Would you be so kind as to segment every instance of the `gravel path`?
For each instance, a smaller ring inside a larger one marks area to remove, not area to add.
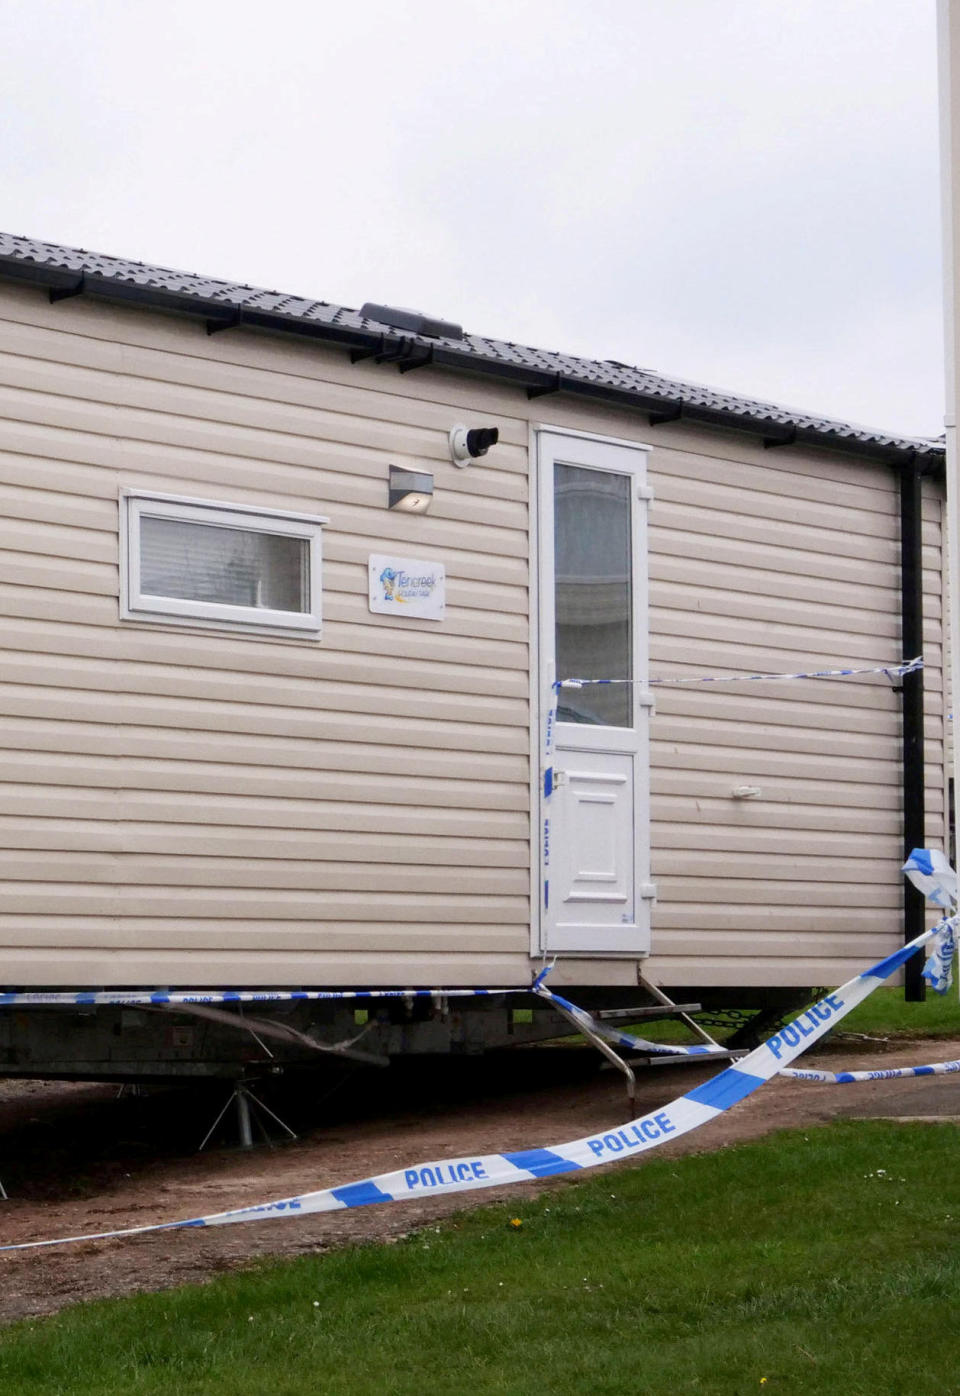
[[[247,1152],[221,1146],[198,1155],[195,1150],[225,1094],[163,1090],[139,1099],[106,1086],[0,1081],[0,1177],[11,1197],[0,1205],[0,1242],[7,1243],[178,1219],[334,1185],[423,1160],[544,1145],[570,1140],[623,1121],[626,1102],[619,1077],[595,1070],[591,1056],[574,1051],[528,1052],[494,1061],[353,1078],[324,1099],[316,1079],[286,1084],[287,1095],[270,1101],[299,1126],[298,1142]],[[566,1183],[562,1180],[487,1190],[468,1195],[200,1231],[192,1230],[0,1256],[0,1321],[48,1313],[79,1300],[200,1281],[263,1257],[314,1253],[353,1242],[388,1240],[456,1211],[515,1195],[529,1197]],[[721,1147],[780,1129],[820,1123],[840,1117],[960,1118],[960,1076],[835,1086],[776,1080],[699,1131],[663,1146],[675,1156]],[[881,1047],[855,1042],[831,1045],[814,1058],[829,1069],[905,1065],[960,1058],[960,1041],[900,1042]],[[716,1065],[660,1069],[641,1077],[640,1111],[665,1104],[717,1070]]]

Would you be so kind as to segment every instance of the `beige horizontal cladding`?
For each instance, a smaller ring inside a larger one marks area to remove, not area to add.
[[[819,620],[820,607],[812,614],[809,605],[801,621],[782,614],[775,622],[775,642],[777,650],[798,656],[794,672],[841,667],[873,667],[878,654],[878,645],[886,641],[887,654],[879,657],[890,664],[899,662],[899,638],[885,638],[883,629],[865,636],[854,627],[855,616],[844,612],[847,625],[841,629],[837,624],[839,607],[829,617],[834,626],[820,626]],[[661,644],[677,641],[716,645],[729,643],[747,656],[756,649],[758,616],[728,614],[722,598],[702,598],[699,607],[683,608],[676,606],[651,608],[651,630],[660,637]],[[864,679],[888,690],[891,682],[880,676],[878,680]],[[703,614],[707,605],[711,607],[708,614]]]
[[[129,982],[268,983],[280,978],[395,983],[399,971],[431,981],[446,953],[469,982],[490,983],[490,966],[507,957],[513,982],[529,978],[529,692],[527,427],[505,423],[495,465],[456,471],[446,449],[452,408],[387,384],[325,377],[339,355],[257,339],[250,367],[220,361],[218,344],[193,324],[84,304],[65,318],[34,293],[0,294],[0,982]],[[119,622],[118,498],[121,488],[325,515],[321,641]],[[366,564],[372,551],[444,562],[448,605],[444,624],[370,615]],[[438,476],[431,513],[416,519],[387,510],[388,466],[424,464]],[[457,417],[473,409],[470,390]]]
[[[450,462],[445,433],[404,424],[393,424],[360,415],[344,416],[320,411],[313,414],[315,432],[290,430],[284,408],[260,398],[255,411],[272,425],[254,426],[231,421],[228,413],[221,419],[179,414],[179,393],[168,391],[165,409],[147,410],[128,403],[113,404],[18,389],[0,382],[0,413],[7,419],[28,429],[32,424],[113,440],[121,418],[124,433],[148,447],[179,448],[196,452],[215,451],[250,460],[315,465],[316,439],[347,448],[394,453],[398,450],[438,466]],[[502,451],[504,469],[523,470],[526,450],[505,444]]]
[[[811,622],[811,605],[809,599],[799,596],[792,598],[758,593],[749,587],[717,587],[715,579],[711,582],[692,579],[684,582],[672,580],[670,588],[659,595],[655,622],[657,629],[669,633],[672,627],[696,625],[697,613],[707,608],[710,614],[726,621],[747,620],[755,626],[766,621],[781,626],[810,628]],[[817,601],[816,619],[817,647],[844,644],[850,633],[852,619],[848,607],[832,604],[836,593],[829,583],[824,583]],[[895,654],[900,636],[899,618],[893,610],[871,610],[873,635],[875,640],[889,641],[891,654]],[[932,634],[939,634],[939,603],[928,616]],[[888,592],[881,591],[881,599],[889,600]],[[678,634],[691,632],[675,629]],[[877,596],[871,595],[868,600],[875,601]],[[855,636],[858,645],[863,637]]]
[[[870,645],[868,631],[860,642],[860,651],[852,655],[838,646],[828,632],[818,653],[811,653],[807,646],[798,644],[786,626],[781,639],[780,626],[763,625],[750,644],[725,636],[719,625],[692,644],[689,637],[652,630],[651,641],[657,651],[651,661],[651,673],[656,677],[670,678],[674,672],[665,665],[676,665],[676,677],[692,678],[700,675],[808,673],[825,669],[878,667],[898,664],[902,656],[878,653],[882,642],[876,640]],[[871,703],[870,696],[863,697],[868,690],[891,697],[891,681],[880,674],[858,678],[810,680],[816,686],[802,692],[783,689],[779,696],[822,702]],[[940,688],[939,651],[937,646],[931,656],[931,672],[925,675],[925,685],[933,691]],[[775,700],[778,692],[769,687],[764,696]]]
[[[698,510],[712,510],[735,515],[805,525],[828,538],[837,531],[851,538],[875,533],[887,538],[899,515],[898,495],[888,488],[874,467],[801,448],[780,461],[779,470],[766,454],[758,460],[755,450],[749,452],[753,460],[726,458],[720,471],[712,455],[669,447],[656,433],[646,434],[656,448],[670,449],[671,472],[660,477],[657,502],[681,505]],[[939,530],[941,520],[937,499],[928,492],[923,503],[923,523]],[[831,460],[830,474],[814,474],[810,468],[815,458],[822,463]],[[798,453],[804,458],[800,469],[796,469]]]
[[[743,751],[734,751],[714,744],[668,743],[653,740],[652,745],[652,760],[659,779],[666,780],[670,774],[691,771],[706,776],[723,774],[741,776],[746,768],[757,779],[796,781],[808,789],[815,781],[842,790],[847,786],[858,785],[879,786],[892,789],[897,787],[899,768],[894,752],[887,761],[781,751],[750,751],[746,759]]]
[[[822,843],[823,837],[839,834],[862,841],[863,836],[900,838],[902,831],[900,810],[891,806],[859,808],[853,825],[847,808],[830,804],[831,790],[823,790],[824,804],[775,802],[765,795],[763,799],[733,800],[728,786],[725,794],[693,800],[679,796],[659,796],[654,805],[656,844],[661,847],[699,847],[701,840],[709,838],[766,839],[787,841],[782,851],[803,851],[810,836]]]
[[[660,984],[727,987],[837,984],[902,943],[901,712],[897,681],[872,677],[658,688],[652,726],[652,866],[659,893],[653,916],[653,951],[645,969]],[[897,474],[885,466],[839,462],[827,452],[776,452],[772,465],[755,449],[723,463],[694,449],[690,431],[675,451],[658,435],[650,466],[657,499],[651,518],[651,672],[658,676],[799,671],[894,664],[900,660],[899,500]],[[944,829],[941,561],[940,501],[928,488],[924,504],[925,670],[927,841],[937,845]],[[755,792],[752,799],[734,798],[743,786]]]
[[[0,819],[0,841],[6,866],[30,867],[25,851],[56,851],[65,856],[73,853],[138,855],[141,860],[155,855],[169,858],[168,873],[195,858],[204,863],[214,859],[237,860],[280,860],[312,866],[393,863],[436,869],[463,868],[469,861],[468,876],[478,869],[529,869],[529,850],[526,838],[486,837],[483,841],[452,833],[425,838],[419,822],[416,831],[392,829],[388,841],[379,834],[340,828],[334,814],[330,830],[213,825],[207,822],[173,824],[72,818],[26,818],[2,815]],[[223,866],[237,868],[237,861],[229,861]]]
[[[745,748],[757,754],[768,752],[821,755],[824,747],[824,725],[814,724],[812,730],[791,723],[771,702],[763,715],[755,706],[752,715],[756,720],[766,715],[771,721],[725,718],[703,712],[702,717],[710,722],[710,738],[712,748],[732,747],[742,752]],[[830,748],[838,757],[852,762],[875,761],[886,763],[890,758],[890,733],[886,731],[874,732],[847,732],[834,729],[830,737]],[[664,744],[681,743],[689,739],[690,715],[673,715],[661,710],[654,719],[652,731],[657,741]],[[841,775],[845,767],[839,765],[836,774]]]
[[[792,572],[762,563],[746,551],[727,547],[724,561],[729,565],[722,570],[722,584],[724,592],[741,593],[759,598],[758,622],[775,620],[779,613],[768,601],[787,603],[787,617],[798,603],[831,608],[838,604],[838,590],[828,570],[824,569],[819,575],[797,569]],[[708,555],[700,541],[689,540],[684,547],[683,537],[672,539],[672,550],[651,553],[649,565],[654,605],[669,607],[673,585],[718,589],[720,570],[717,557]],[[846,582],[842,593],[844,605],[870,614],[895,615],[900,594],[891,574],[887,581],[871,582],[868,577]],[[767,557],[763,563],[776,563],[776,557]],[[682,598],[678,593],[677,603],[682,605]]]
[[[656,855],[658,875],[678,881],[678,887],[693,888],[722,879],[724,887],[735,901],[745,882],[761,884],[775,898],[784,896],[785,885],[792,887],[788,895],[809,898],[828,894],[846,883],[860,884],[863,880],[875,891],[888,884],[900,890],[902,883],[898,862],[877,855],[872,840],[854,856],[843,856],[834,852],[832,842],[825,842],[820,851],[804,854],[795,851],[786,863],[781,854],[758,847],[750,852],[698,850],[695,866],[691,866],[686,850],[659,848]],[[792,886],[809,882],[819,883],[816,888]]]
[[[337,722],[330,723],[334,730],[325,730],[322,718],[314,719],[316,734],[309,737],[251,731],[232,732],[218,725],[206,730],[187,731],[143,725],[120,727],[81,718],[73,722],[0,717],[0,751],[29,751],[89,755],[114,760],[122,757],[213,762],[232,765],[329,771],[369,771],[372,767],[383,773],[469,779],[527,781],[528,753],[499,754],[496,740],[487,741],[463,723],[463,734],[456,724],[405,722],[401,730],[395,718],[378,729],[376,722],[365,723],[364,742],[337,738]],[[356,734],[356,722],[353,718],[349,736]]]
[[[92,660],[84,652],[80,636],[59,635],[60,647],[47,648],[41,643],[51,637],[35,629],[36,648],[29,649],[30,635],[23,636],[23,650],[0,650],[0,670],[8,682],[102,691],[233,700],[242,688],[251,702],[310,707],[322,701],[324,685],[334,685],[337,696],[356,693],[356,712],[392,710],[401,713],[414,698],[418,715],[432,708],[452,718],[464,712],[466,693],[479,721],[493,721],[495,714],[515,723],[526,718],[528,699],[519,675],[492,674],[482,670],[459,674],[450,665],[441,672],[448,685],[430,689],[430,680],[442,677],[426,665],[400,662],[393,665],[372,655],[365,664],[361,655],[344,657],[317,650],[319,671],[313,677],[268,671],[267,642],[254,670],[244,671],[242,645],[221,656],[206,634],[209,665],[203,665],[204,651],[198,635],[192,644],[192,662],[177,663],[174,655],[167,655],[165,663],[123,658],[122,647],[109,639],[103,647],[110,652]],[[146,626],[141,633],[149,654]],[[278,645],[274,651],[281,659],[285,651]],[[73,653],[61,653],[68,643]]]
[[[658,872],[659,858],[654,858],[654,874],[662,903],[655,909],[654,922],[657,929],[682,906],[694,926],[701,908],[711,907],[722,916],[756,905],[789,909],[800,903],[810,920],[817,914],[817,909],[845,906],[864,908],[898,908],[902,897],[902,881],[896,866],[884,870],[883,881],[864,883],[856,877],[855,864],[834,870],[828,867],[821,868],[821,880],[817,879],[815,866],[804,869],[786,868],[772,859],[764,860],[764,872],[754,872],[747,859],[726,859],[722,875]],[[705,865],[700,856],[687,859],[687,866]],[[677,857],[669,858],[669,864],[676,867]],[[709,861],[716,867],[718,860],[715,854]]]
[[[378,951],[268,951],[230,946],[187,954],[178,949],[142,948],[123,950],[74,948],[59,946],[0,949],[0,983],[51,989],[62,985],[204,987],[325,987],[529,987],[533,969],[526,949],[508,954],[474,949],[411,953],[398,946],[389,957]],[[636,986],[636,967],[628,960],[586,958],[557,964],[550,978],[556,988],[582,985]]]
[[[333,740],[355,735],[358,712],[363,718],[363,738],[372,743],[499,753],[528,754],[529,744],[525,727],[525,704],[500,705],[486,700],[471,699],[470,710],[482,712],[484,721],[464,721],[466,704],[462,697],[426,694],[418,697],[416,715],[404,710],[402,726],[393,713],[374,712],[379,694],[369,688],[318,682],[312,706],[286,707],[265,702],[254,702],[139,692],[111,693],[110,708],[116,723],[116,740],[128,742],[127,751],[136,752],[139,741],[164,740],[158,729],[172,734],[172,740],[191,741],[196,734],[244,735],[257,738]],[[85,725],[103,725],[103,694],[91,688],[57,688],[9,683],[4,686],[5,723],[14,728],[26,717],[54,733],[73,728],[80,743]],[[407,696],[393,693],[390,700],[395,705]],[[256,753],[256,740],[249,747]]]
[[[378,833],[389,839],[391,829],[402,819],[403,829],[425,838],[454,834],[462,837],[529,838],[529,816],[525,810],[480,810],[455,806],[435,808],[316,799],[280,799],[206,794],[190,799],[183,793],[163,791],[125,792],[120,813],[115,786],[92,790],[83,787],[0,784],[0,815],[45,818],[81,817],[110,822],[121,816],[123,821],[166,822],[183,825],[242,826],[264,829],[337,830]]]
[[[120,440],[32,419],[6,421],[0,458],[0,481],[16,487],[23,481],[15,466],[15,454],[36,460],[37,489],[109,500],[111,474],[147,472],[157,488],[182,492],[185,482],[224,491],[238,503],[255,502],[263,496],[265,468],[269,470],[270,489],[288,508],[307,507],[317,494],[315,483],[318,470],[331,478],[331,496],[349,506],[354,502],[349,486],[372,472],[372,467],[400,458],[411,463],[420,455],[407,455],[398,447],[380,454],[334,443],[314,442],[308,451],[298,448],[264,466],[257,457],[237,457],[226,450],[198,449],[156,441]],[[475,512],[502,521],[527,497],[527,480],[480,464],[470,469],[469,478],[450,477],[448,498],[434,505],[441,516],[474,520]],[[361,492],[364,499],[376,502],[376,486]],[[392,521],[385,526],[390,531],[400,527]],[[63,463],[54,469],[53,459]]]
[[[897,559],[898,540],[890,536],[889,519],[886,515],[863,515],[863,527],[855,552],[848,552],[849,532],[831,516],[821,517],[820,526],[803,521],[792,506],[783,520],[772,518],[769,509],[763,517],[732,512],[737,500],[724,500],[731,508],[704,508],[705,500],[695,510],[687,503],[672,503],[660,496],[650,533],[657,539],[670,535],[693,536],[727,540],[738,545],[749,561],[755,554],[758,559],[767,558],[772,548],[790,548],[810,559],[820,559],[814,565],[821,566],[824,557],[833,569],[841,556],[845,576],[849,568],[852,579],[872,564],[888,565]],[[932,542],[939,542],[939,531],[930,525]]]
[[[903,851],[899,817],[891,813],[888,818],[865,821],[866,827],[851,829],[848,817],[836,818],[833,823],[820,811],[815,811],[806,826],[778,810],[769,810],[764,802],[743,801],[758,805],[753,820],[746,820],[737,815],[730,821],[723,820],[723,808],[714,808],[709,825],[706,812],[703,823],[689,822],[664,823],[662,814],[656,829],[656,850],[658,866],[665,867],[663,856],[666,850],[677,850],[688,857],[706,852],[723,855],[725,872],[732,872],[737,854],[764,854],[789,859],[784,866],[793,867],[792,858],[812,857],[824,861],[824,872],[838,871],[830,860],[835,857],[850,857],[859,861],[868,849],[871,859],[896,862]]]
[[[392,890],[388,871],[376,887],[355,885],[351,891],[325,891],[316,896],[300,889],[229,887],[187,887],[167,884],[126,886],[115,882],[102,887],[45,881],[0,883],[0,895],[6,916],[71,915],[80,923],[86,916],[115,916],[143,918],[155,925],[185,917],[207,917],[224,922],[300,921],[309,924],[311,934],[322,936],[324,925],[344,920],[375,928],[390,921],[442,923],[450,927],[485,923],[494,918],[508,935],[514,925],[523,934],[527,913],[525,887],[522,896],[456,893],[417,893]]]
[[[654,985],[679,988],[685,986],[730,989],[770,988],[781,989],[804,987],[812,990],[840,985],[854,978],[879,956],[861,958],[835,944],[826,949],[820,958],[800,954],[779,956],[766,954],[740,956],[732,955],[712,956],[708,952],[694,956],[656,957],[647,962],[645,969]],[[892,934],[882,953],[891,953],[896,947]]]
[[[900,710],[893,682],[881,676],[834,680],[806,680],[802,681],[753,679],[735,683],[663,685],[655,693],[657,714],[725,719],[734,718],[750,722],[763,722],[773,727],[788,726],[800,729],[826,727],[832,730],[856,729],[856,712],[868,712],[871,730],[885,731],[891,735],[900,731]],[[695,677],[697,671],[688,660],[687,674],[677,664],[677,677]],[[940,714],[939,702],[928,691],[927,696],[931,713]],[[727,665],[720,673],[738,672]],[[763,672],[786,672],[765,668]],[[750,674],[751,669],[738,671]]]
[[[14,563],[9,561],[5,571],[0,558],[0,574],[19,577],[19,582],[0,581],[0,610],[11,618],[68,622],[90,625],[108,624],[117,610],[116,587],[111,579],[111,588],[100,593],[56,588],[45,575],[42,587],[29,584]],[[457,606],[448,601],[446,621],[451,635],[470,634],[477,638],[526,643],[526,615],[515,614],[517,598],[523,596],[525,605],[525,590],[516,589],[516,596],[484,595],[478,586],[476,595],[470,594],[470,608]],[[327,621],[359,622],[358,603],[354,596],[347,600],[332,590],[326,594],[325,613]]]
[[[371,794],[370,786],[388,776],[405,777],[417,801],[431,788],[419,778],[481,782],[481,789],[470,790],[471,803],[495,809],[503,801],[494,782],[527,783],[529,762],[526,755],[499,755],[442,744],[436,751],[399,743],[379,745],[371,742],[254,738],[246,741],[216,733],[176,733],[146,729],[117,732],[98,724],[50,724],[38,733],[34,724],[0,722],[0,781],[23,781],[27,774],[40,783],[81,784],[102,785],[115,784],[130,788],[179,788],[300,796],[305,791],[329,793],[338,787],[327,783],[333,773],[357,773],[357,791]],[[449,785],[435,787],[441,796],[433,803],[450,804]],[[409,801],[396,792],[387,803]]]
[[[557,396],[531,404],[521,388],[424,368],[406,376],[327,347],[238,330],[210,337],[198,322],[76,299],[52,305],[36,290],[0,288],[0,984],[528,984],[530,859],[529,436],[535,422],[651,443],[650,672],[665,677],[873,665],[900,659],[899,498],[894,470],[823,449],[765,450],[756,437],[681,422],[650,429],[644,415]],[[662,983],[730,986],[838,983],[900,939],[900,706],[890,681],[879,678],[657,689],[652,732],[653,875],[659,885],[650,973]],[[319,643],[118,621],[118,494],[124,488],[324,515],[324,631]],[[942,507],[935,483],[924,486],[924,548],[928,840],[943,838]],[[366,564],[371,551],[445,562],[448,612],[442,625],[369,614]],[[417,519],[385,508],[389,465],[429,469],[436,479],[431,512]],[[498,449],[465,471],[450,464],[446,432],[458,421],[499,426]],[[560,961],[551,983],[636,984],[630,959]],[[733,799],[738,786],[760,787],[757,799]]]
[[[797,732],[812,731],[855,734],[863,731],[899,740],[901,720],[898,695],[887,681],[876,684],[850,679],[833,682],[826,680],[745,681],[741,683],[656,687],[656,717],[671,721],[694,721],[723,723],[739,712],[745,722],[772,729],[789,727]],[[925,718],[936,725],[942,723],[942,695],[935,680],[925,691]]]
[[[760,932],[744,929],[729,932],[724,949],[724,955],[739,957],[759,956],[763,958],[802,957],[823,963],[836,955],[836,933],[832,931],[772,930]],[[863,932],[856,941],[857,951],[862,956],[861,971],[890,953],[889,930],[881,924]],[[664,932],[658,957],[691,957],[703,952],[702,943],[694,932]]]
[[[169,888],[177,895],[192,887],[220,891],[258,889],[266,893],[294,891],[336,892],[377,902],[380,895],[375,887],[358,887],[368,876],[356,864],[375,859],[341,858],[338,849],[333,857],[271,858],[250,854],[201,854],[194,839],[194,851],[165,855],[98,851],[66,852],[53,861],[44,851],[0,850],[0,883],[11,896],[10,882],[73,884],[87,896],[98,886],[112,889]],[[529,885],[529,870],[498,861],[488,866],[433,865],[421,861],[390,860],[389,883],[392,891],[427,895],[454,894],[450,914],[454,915],[462,896],[491,898],[491,910],[496,909],[504,896],[526,897]],[[81,899],[75,903],[80,915]]]
[[[45,915],[12,912],[0,921],[4,947],[25,949],[34,946],[46,948],[135,950],[154,945],[183,952],[240,949],[272,955],[293,951],[379,953],[397,952],[426,953],[449,951],[461,943],[468,953],[527,950],[522,937],[512,932],[510,926],[473,917],[464,922],[402,916],[385,921],[377,917],[366,921],[346,919],[338,907],[327,910],[322,921],[309,922],[275,916],[246,917],[237,913],[212,916],[187,905],[172,907],[168,916],[149,916],[136,909],[108,918],[102,912],[76,916],[65,907]],[[190,966],[190,955],[179,973],[180,981]]]
[[[748,932],[756,934],[758,947],[766,935],[782,932],[801,935],[817,932],[833,937],[833,948],[838,954],[856,945],[861,937],[879,933],[891,938],[890,950],[897,948],[897,938],[901,930],[899,901],[888,888],[862,899],[848,888],[838,888],[833,903],[823,902],[812,909],[801,900],[805,888],[790,902],[766,902],[762,900],[742,903],[732,896],[727,904],[718,906],[713,900],[695,901],[689,898],[658,906],[658,933],[662,932],[666,941],[675,933],[687,934],[702,923],[701,917],[709,917],[711,935],[702,939],[704,954],[714,958],[724,955],[729,936]],[[848,937],[841,943],[836,938]]]
[[[201,668],[205,650],[210,656],[210,667],[289,676],[426,687],[428,677],[443,677],[445,690],[525,696],[521,676],[527,672],[527,646],[412,630],[394,631],[406,622],[389,618],[391,625],[371,626],[366,647],[363,626],[333,623],[324,626],[324,647],[309,641],[297,643],[285,638],[273,646],[252,636],[222,635],[212,646],[210,632],[132,624],[121,633],[111,627],[83,626],[8,618],[0,660],[6,670],[18,653],[48,653],[63,659],[114,660],[132,664],[170,664]],[[438,675],[430,666],[443,665]]]
[[[268,799],[340,801],[417,808],[527,811],[528,800],[525,784],[475,778],[466,788],[462,772],[449,780],[418,775],[412,759],[410,769],[391,779],[381,769],[314,770],[276,769],[271,766],[237,768],[231,762],[173,761],[140,762],[105,756],[93,759],[55,754],[0,751],[0,799],[7,786],[64,786],[92,791],[98,788],[144,794],[181,792],[187,796],[224,795]]]
[[[701,563],[711,563],[715,568],[744,567],[754,571],[767,571],[778,574],[784,584],[785,559],[774,541],[756,541],[748,544],[735,536],[693,532],[688,524],[682,528],[650,527],[651,551],[666,558],[673,556],[684,559],[695,551]],[[811,547],[794,549],[797,555],[791,560],[797,572],[799,593],[803,595],[805,578],[887,590],[892,572],[898,561],[898,551],[891,539],[882,558],[864,557],[858,551],[837,556],[823,553]],[[787,595],[795,596],[798,592],[790,590]]]
[[[79,674],[75,666],[59,665],[48,659],[38,662],[30,654],[7,655],[3,664],[5,704],[10,716],[72,717],[78,722],[102,720],[104,695],[109,692],[111,710],[133,726],[142,713],[144,723],[208,731],[219,730],[218,714],[223,712],[223,731],[312,734],[329,719],[333,733],[344,730],[338,719],[358,715],[364,720],[381,718],[401,734],[395,714],[402,711],[405,721],[411,698],[406,689],[318,679],[314,683],[238,674],[228,678],[198,670],[178,671],[174,668],[124,666],[122,677],[113,666],[89,665]],[[517,731],[525,731],[527,700],[503,699],[494,695],[471,695],[469,706],[461,693],[419,691],[411,721],[464,724],[466,707],[481,729],[477,743],[490,728],[499,730],[492,749],[516,750]],[[235,696],[242,686],[248,701],[242,705]]]

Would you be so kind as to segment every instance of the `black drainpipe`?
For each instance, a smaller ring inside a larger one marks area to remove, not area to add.
[[[922,522],[921,471],[915,456],[900,467],[901,576],[902,655],[905,660],[923,654]],[[903,744],[902,767],[903,830],[905,857],[915,847],[925,847],[924,720],[923,669],[904,676],[902,682],[902,726]],[[924,930],[926,922],[925,898],[911,883],[905,882],[903,920],[904,942],[912,940]],[[925,982],[922,977],[923,957],[917,953],[905,965],[905,1001],[919,1002],[925,999]]]

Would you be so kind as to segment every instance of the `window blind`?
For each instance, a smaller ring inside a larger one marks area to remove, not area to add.
[[[148,595],[298,613],[309,611],[309,542],[304,538],[142,515],[140,532],[140,590]]]

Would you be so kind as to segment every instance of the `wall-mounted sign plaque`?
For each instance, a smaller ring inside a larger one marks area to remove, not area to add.
[[[415,559],[371,555],[369,562],[369,603],[371,612],[442,621],[445,614],[445,570],[442,564]]]

